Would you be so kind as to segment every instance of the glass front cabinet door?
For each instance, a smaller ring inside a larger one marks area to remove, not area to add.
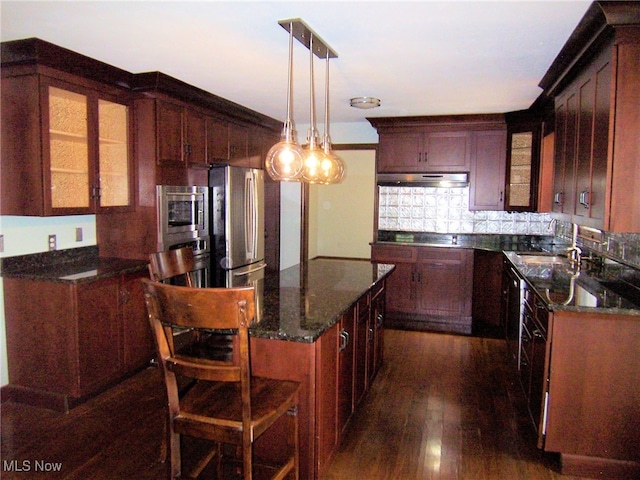
[[[505,211],[536,211],[537,205],[537,191],[538,185],[537,180],[539,165],[539,153],[540,131],[539,125],[525,126],[521,125],[517,126],[509,125],[508,129],[507,150],[507,177]]]
[[[127,104],[118,102],[115,98],[108,98],[92,90],[85,90],[54,84],[43,84],[43,117],[42,122],[44,141],[43,160],[45,176],[50,176],[44,187],[45,214],[95,213],[105,209],[126,208],[132,205],[131,180],[129,108]],[[50,192],[47,196],[47,183]]]

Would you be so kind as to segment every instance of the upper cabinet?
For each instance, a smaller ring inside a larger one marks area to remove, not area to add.
[[[418,131],[381,132],[380,136],[378,156],[378,172],[456,172],[469,170],[471,144],[469,131],[448,131],[434,132],[418,128]]]
[[[166,164],[183,165],[187,167],[208,168],[206,153],[206,117],[201,113],[182,105],[158,99],[156,107],[157,136],[158,142],[157,160],[159,164]]]
[[[506,130],[504,124],[499,124],[495,130],[485,130],[474,132],[471,168],[469,210],[473,211],[482,210],[488,210],[499,211],[504,209],[505,189],[505,164]]]
[[[432,117],[402,117],[368,118],[369,122],[377,129],[379,136],[379,145],[377,157],[377,169],[378,173],[389,172],[411,172],[415,173],[432,172],[468,172],[470,168],[472,143],[471,133],[464,122],[464,118],[470,119],[471,116],[436,116]]]
[[[468,172],[470,180],[470,193],[469,206],[470,210],[500,210],[504,209],[505,189],[506,136],[506,124],[503,114],[482,114],[478,115],[464,115],[417,117],[400,117],[368,118],[369,122],[377,129],[379,137],[379,146],[377,156],[377,173],[395,172],[410,173],[437,173]]]
[[[29,215],[40,216],[96,213],[104,211],[129,209],[133,204],[131,147],[130,108],[126,92],[101,89],[84,81],[64,75],[45,75],[24,67],[2,69],[2,159],[3,165],[1,215]]]
[[[555,100],[555,141],[553,211],[556,217],[582,225],[613,232],[640,232],[640,143],[637,138],[640,127],[640,61],[640,11],[633,2],[593,2],[581,21],[540,83],[546,94]]]
[[[541,155],[543,142],[542,135],[543,128],[549,124],[553,125],[553,109],[549,100],[543,97],[535,102],[530,109],[505,114],[507,125],[505,211],[541,211],[539,202],[541,167],[542,159]]]

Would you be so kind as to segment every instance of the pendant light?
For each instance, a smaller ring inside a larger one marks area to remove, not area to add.
[[[265,161],[265,168],[270,177],[274,180],[279,181],[299,181],[302,175],[302,149],[297,143],[295,139],[296,134],[294,124],[292,120],[292,100],[293,56],[293,23],[290,21],[289,28],[290,35],[289,40],[288,75],[287,86],[287,108],[286,119],[284,123],[280,142],[276,143],[268,152]]]
[[[336,155],[332,150],[329,129],[329,59],[330,61],[329,53],[327,50],[326,59],[325,84],[325,110],[324,125],[323,148],[324,156],[323,175],[324,183],[329,184],[341,183],[345,174],[345,165],[341,158]]]
[[[316,124],[315,105],[315,99],[313,58],[314,54],[313,47],[313,34],[311,34],[309,39],[310,63],[310,123],[308,132],[307,145],[303,147],[302,166],[302,181],[309,183],[324,183],[322,176],[322,166],[325,161],[324,151],[320,146]]]

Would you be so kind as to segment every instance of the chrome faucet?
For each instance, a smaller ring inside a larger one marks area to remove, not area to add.
[[[567,255],[569,259],[574,267],[580,268],[582,253],[582,249],[577,246],[578,225],[573,223],[572,228],[572,241],[571,246],[567,250]]]

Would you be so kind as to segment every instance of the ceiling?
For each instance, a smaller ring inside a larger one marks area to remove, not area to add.
[[[506,112],[528,108],[542,91],[537,85],[592,1],[588,0],[484,1],[422,1],[407,2],[271,1],[254,2],[240,1],[104,1],[64,2],[1,1],[1,41],[36,37],[132,72],[158,71],[277,119],[285,118],[288,34],[278,23],[279,19],[302,18],[339,56],[330,60],[331,122],[366,122],[365,116],[392,116]],[[297,41],[294,45],[294,122],[309,123],[309,51]],[[321,124],[323,116],[325,60],[315,60],[317,113]],[[372,111],[349,108],[349,98],[357,96],[380,97],[382,106]]]

